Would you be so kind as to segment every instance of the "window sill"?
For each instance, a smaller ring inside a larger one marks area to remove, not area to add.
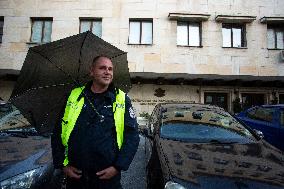
[[[249,49],[246,47],[223,47],[221,48],[228,49]]]
[[[267,48],[267,50],[284,50],[284,49],[282,49],[276,48],[278,49],[272,48]]]
[[[177,47],[188,47],[199,48],[203,48],[203,46],[195,46],[181,45],[177,45]]]
[[[40,45],[49,43],[51,42],[26,42],[26,44],[31,45]]]
[[[126,45],[137,46],[152,46],[154,44],[135,44],[129,43]]]

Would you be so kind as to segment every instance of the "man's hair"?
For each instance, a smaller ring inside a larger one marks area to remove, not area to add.
[[[111,60],[111,58],[105,55],[99,55],[95,57],[92,62],[91,66],[95,66],[96,62],[97,64],[98,59],[103,58],[107,58]]]

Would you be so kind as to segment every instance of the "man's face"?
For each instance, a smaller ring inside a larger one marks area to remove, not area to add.
[[[110,59],[109,59],[105,57],[100,57],[97,61],[94,66],[92,66],[90,71],[90,75],[93,79],[93,82],[98,85],[103,86],[107,86],[112,82],[113,76],[113,65]]]

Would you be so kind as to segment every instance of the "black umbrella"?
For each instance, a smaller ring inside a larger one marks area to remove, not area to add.
[[[89,77],[89,69],[93,58],[99,55],[104,55],[110,57],[114,66],[114,84],[127,93],[131,86],[126,53],[101,39],[88,31],[80,34],[46,44],[30,48],[27,55],[11,97],[10,101],[16,106],[32,125],[36,127],[39,132],[46,132],[51,131],[54,126],[60,122],[60,113],[64,107],[68,96],[72,88],[84,85],[86,82],[92,80]]]

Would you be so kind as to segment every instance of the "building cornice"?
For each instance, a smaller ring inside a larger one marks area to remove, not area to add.
[[[207,21],[209,19],[210,15],[211,14],[197,14],[181,13],[169,13],[168,17],[170,20],[185,21],[198,22]]]
[[[132,84],[146,84],[169,85],[196,85],[201,86],[199,85],[218,86],[228,86],[251,87],[267,87],[284,88],[284,76],[263,76],[241,75],[229,75],[207,74],[198,74],[176,73],[164,73],[142,72],[131,72],[130,75]]]
[[[284,24],[284,17],[262,17],[260,20],[261,23],[266,24]]]
[[[254,21],[255,19],[256,21],[256,16],[241,16],[225,15],[217,15],[215,18],[215,19],[217,22],[226,23],[250,23]]]

